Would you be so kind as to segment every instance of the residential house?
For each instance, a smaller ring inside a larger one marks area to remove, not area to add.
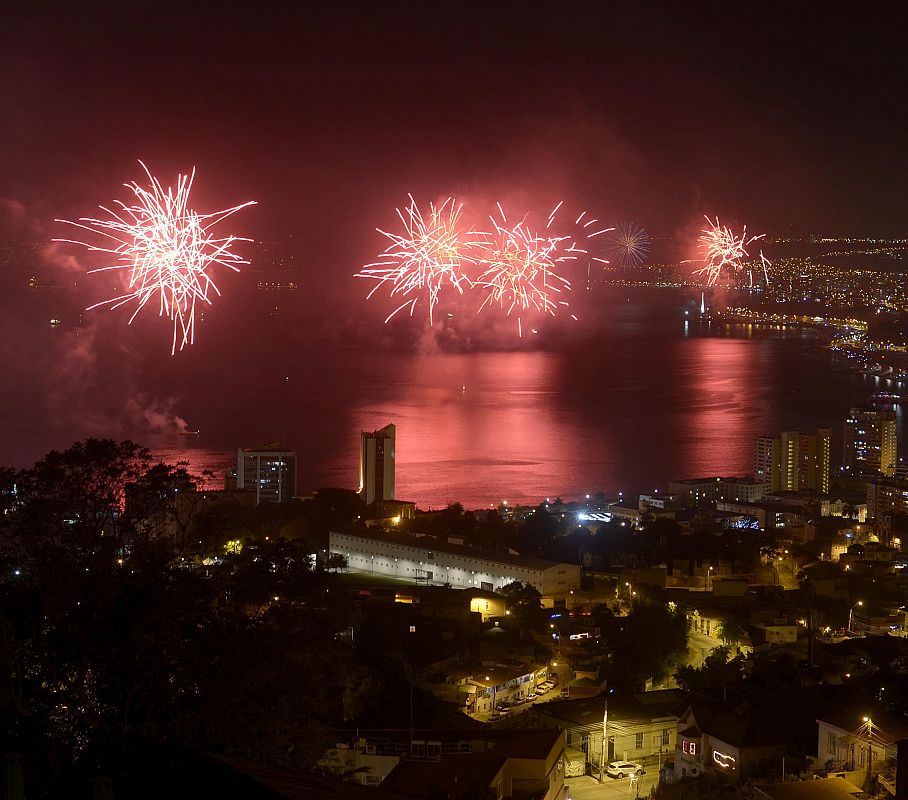
[[[675,712],[684,695],[677,690],[662,690],[635,694],[604,694],[594,698],[547,703],[534,706],[534,715],[539,726],[562,728],[565,732],[565,747],[582,752],[589,771],[597,773],[601,764],[617,759],[626,759],[658,767],[664,758],[673,751],[677,722]],[[603,748],[603,735],[605,731],[607,747]]]
[[[877,708],[869,708],[864,704],[853,701],[837,704],[816,720],[818,727],[817,751],[819,763],[829,769],[857,773],[845,776],[863,784],[863,775],[880,773],[895,766],[897,754],[897,741],[908,738],[908,719]]]

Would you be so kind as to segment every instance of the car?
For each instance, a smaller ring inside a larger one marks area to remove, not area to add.
[[[644,770],[642,765],[636,762],[624,761],[614,761],[609,764],[606,771],[607,775],[614,778],[623,778],[627,775],[634,775],[638,776],[643,774]]]
[[[490,722],[494,722],[504,718],[506,715],[502,714],[498,712],[494,712],[490,715],[489,720]]]
[[[535,691],[531,691],[527,694],[526,699],[528,701],[535,699],[537,695],[536,695]]]
[[[553,687],[553,684],[549,681],[545,681],[547,682],[542,683],[539,688],[541,689],[543,693],[550,691]]]
[[[507,701],[502,701],[495,705],[495,710],[501,712],[505,712],[511,707],[510,703],[506,702]]]

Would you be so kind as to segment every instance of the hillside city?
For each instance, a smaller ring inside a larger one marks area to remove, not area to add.
[[[154,735],[175,749],[152,756],[170,769],[187,766],[206,787],[237,774],[258,792],[282,786],[283,796],[479,797],[719,796],[730,782],[780,800],[814,785],[790,782],[822,777],[826,793],[899,796],[896,770],[908,732],[908,631],[907,618],[908,471],[899,466],[895,410],[854,407],[841,427],[842,464],[831,464],[833,429],[783,431],[754,441],[752,475],[682,478],[648,495],[543,499],[538,505],[466,510],[457,504],[430,513],[395,495],[395,425],[361,434],[360,490],[326,489],[305,498],[297,495],[297,453],[276,444],[240,450],[222,488],[214,491],[180,465],[161,465],[134,443],[92,439],[49,454],[31,469],[3,472],[2,554],[6,704],[15,711],[6,734],[22,754],[7,763],[8,781],[33,781],[42,759],[106,765],[94,785],[114,780],[128,741]],[[74,778],[64,768],[55,779],[65,785]]]

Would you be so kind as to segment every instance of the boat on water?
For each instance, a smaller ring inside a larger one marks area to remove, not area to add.
[[[886,404],[899,404],[908,401],[908,396],[897,393],[889,392],[880,392],[872,395],[872,399],[875,403]]]

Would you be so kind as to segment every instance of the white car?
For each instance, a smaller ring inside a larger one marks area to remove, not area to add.
[[[609,764],[606,771],[607,775],[614,778],[622,778],[628,775],[634,775],[638,776],[643,774],[644,770],[642,765],[636,762],[624,761],[616,761]]]

